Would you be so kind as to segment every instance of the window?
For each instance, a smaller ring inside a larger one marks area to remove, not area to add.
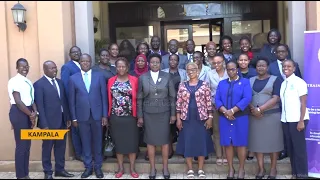
[[[263,44],[267,42],[267,34],[270,30],[270,20],[249,20],[247,21],[232,21],[232,29],[233,49],[235,50],[239,50],[240,48],[239,41],[242,36],[246,36],[250,38],[251,40],[252,45],[252,49],[259,49],[261,48]]]
[[[116,35],[117,43],[119,46],[119,54],[125,56],[129,61],[135,57],[136,53],[135,51],[137,46],[140,42],[146,42],[149,44],[153,35],[153,26],[139,26],[135,27],[120,27],[116,28]]]

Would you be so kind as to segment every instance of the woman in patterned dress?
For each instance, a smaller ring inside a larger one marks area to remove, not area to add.
[[[138,79],[135,77],[128,74],[129,66],[128,61],[123,57],[118,59],[115,63],[117,71],[117,75],[109,79],[108,84],[108,108],[111,130],[111,135],[115,144],[116,153],[119,167],[118,171],[115,175],[116,178],[120,178],[124,173],[123,158],[124,154],[128,154],[130,162],[130,173],[133,179],[139,177],[135,170],[135,164],[136,154],[138,151],[139,139],[137,122],[136,115],[136,99],[138,87]]]

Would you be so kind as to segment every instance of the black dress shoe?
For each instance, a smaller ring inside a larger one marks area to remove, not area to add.
[[[145,160],[148,161],[149,161],[149,159],[148,155],[145,155]]]
[[[104,176],[104,175],[101,169],[95,169],[95,174],[97,178],[103,178]]]
[[[55,172],[54,176],[57,177],[74,177],[74,174],[71,174],[64,170],[62,171],[55,171]]]
[[[197,161],[198,161],[198,157],[194,157],[194,160]],[[206,155],[205,160],[208,160],[210,158],[207,156]]]
[[[249,161],[253,160],[255,158],[248,155],[246,159]]]
[[[288,156],[286,152],[282,151],[279,155],[278,160],[281,160],[287,158]]]
[[[49,174],[45,174],[44,179],[53,179],[53,176]]]
[[[82,173],[81,178],[88,178],[91,174],[92,176],[93,170],[91,169],[87,169],[89,168],[85,169],[86,170]]]

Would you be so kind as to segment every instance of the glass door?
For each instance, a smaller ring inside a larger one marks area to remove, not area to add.
[[[171,39],[175,39],[179,42],[178,49],[179,47],[178,52],[182,54],[186,53],[186,48],[185,43],[188,39],[192,39],[192,25],[165,25],[164,28],[164,45],[165,49],[164,50],[169,52],[168,47],[168,43]]]

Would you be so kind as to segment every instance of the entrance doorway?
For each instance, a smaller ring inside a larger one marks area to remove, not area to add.
[[[200,51],[206,54],[205,45],[210,41],[215,42],[218,47],[220,37],[223,36],[223,19],[208,19],[210,20],[186,21],[182,21],[168,22],[162,23],[162,30],[163,40],[162,44],[164,50],[168,50],[168,42],[172,39],[176,39],[179,43],[179,53],[186,54],[186,49],[185,42],[189,39],[193,39],[195,43],[195,50]]]

